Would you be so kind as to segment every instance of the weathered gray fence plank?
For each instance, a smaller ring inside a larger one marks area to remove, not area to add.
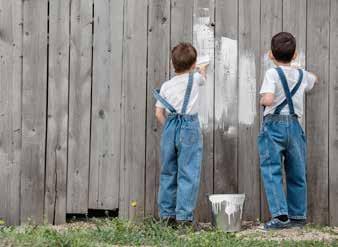
[[[46,161],[45,208],[45,215],[48,222],[58,224],[64,223],[66,214],[67,156],[68,145],[67,141],[68,131],[68,100],[69,50],[69,14],[70,0],[56,0],[50,2],[49,29],[49,58],[48,65],[49,69],[48,78],[48,105]]]
[[[194,0],[172,0],[171,3],[171,35],[170,37],[171,41],[170,43],[172,48],[180,42],[191,42],[192,44],[193,38],[193,10]],[[171,67],[171,78],[174,74],[174,70]]]
[[[297,1],[291,0],[283,0],[283,31],[289,32],[293,34],[297,41],[297,48],[298,56],[295,62],[303,68],[305,68],[306,62],[306,31],[307,13],[307,9],[306,0],[301,0]],[[306,120],[306,114],[304,114],[301,120],[301,123],[305,130]]]
[[[307,26],[307,61],[308,69],[315,72],[319,76],[320,81],[314,90],[309,93],[307,99],[307,109],[306,122],[308,141],[308,176],[309,220],[320,224],[324,224],[328,223],[329,206],[328,201],[328,128],[328,110],[329,66],[329,24],[330,0],[317,1],[319,0],[307,0],[308,7],[307,10],[308,19]]]
[[[21,173],[21,222],[27,221],[29,217],[40,224],[43,220],[44,204],[45,151],[46,121],[47,72],[47,30],[48,0],[36,0],[34,1],[26,1],[23,5],[23,29],[24,34],[23,39],[23,63],[22,108],[22,140]]]
[[[271,38],[277,33],[282,31],[282,26],[283,10],[282,1],[278,0],[261,0],[261,43],[260,48],[261,46],[261,70],[259,84],[259,90],[263,81],[265,73],[268,69],[274,67],[273,62],[268,58],[268,53],[271,48]],[[265,220],[269,219],[270,215],[267,202],[263,182],[261,178],[261,219]],[[263,116],[263,112],[261,109],[260,113],[261,125],[262,123]]]
[[[69,122],[68,145],[68,155],[67,210],[68,213],[86,213],[88,209],[88,188],[90,141],[90,118],[91,96],[92,51],[92,0],[71,0],[71,17],[70,56],[70,75],[69,98]]]
[[[122,152],[123,158],[121,163],[120,176],[120,193],[119,212],[121,217],[128,217],[131,219],[139,218],[144,216],[145,169],[145,127],[146,121],[145,117],[146,109],[146,98],[145,96],[147,91],[146,76],[147,69],[146,65],[147,61],[147,13],[147,0],[127,0],[125,3],[124,47],[123,56],[123,82],[122,86],[123,108],[123,112],[122,123],[123,127],[122,136]]]
[[[214,125],[213,127],[214,119],[214,52],[215,44],[214,40],[215,26],[215,0],[194,0],[193,37],[193,44],[197,50],[199,57],[209,57],[210,61],[207,72],[206,84],[201,88],[200,95],[200,105],[199,116],[202,128],[203,140],[204,147],[203,148],[203,158],[201,172],[200,188],[197,206],[195,215],[197,221],[210,222],[211,218],[211,210],[205,194],[213,194],[214,152]]]
[[[215,124],[215,133],[214,137],[215,141],[214,152],[215,162],[214,167],[214,193],[238,193],[237,169],[238,153],[237,147],[238,133],[238,41],[238,0],[231,0],[229,1],[216,1],[216,26],[215,35],[216,39],[215,50],[215,114],[214,118]]]
[[[114,1],[108,0],[100,0],[94,2],[94,35],[93,68],[92,105],[91,152],[89,194],[89,207],[97,209],[113,209],[118,208],[119,180],[120,152],[120,142],[121,96],[122,70],[122,47],[123,25],[123,0]]]
[[[338,120],[337,116],[338,110],[338,55],[338,1],[331,1],[331,10],[330,14],[331,18],[330,29],[330,75],[329,82],[330,80],[329,95],[329,139],[329,194],[330,202],[329,209],[330,216],[329,223],[333,226],[338,226],[338,211],[336,210],[338,203],[338,161],[338,144],[337,140],[338,134],[337,128],[338,124]]]
[[[0,0],[0,27],[1,31],[0,36],[0,108],[0,186],[0,219],[4,220],[8,225],[19,224],[20,220],[20,168],[21,146],[21,88],[22,82],[21,78],[22,72],[22,4],[21,0],[14,0],[12,1]]]
[[[146,166],[145,209],[146,216],[158,215],[157,204],[157,197],[159,185],[160,163],[160,143],[161,127],[156,120],[154,112],[154,108],[156,100],[152,96],[152,89],[160,87],[161,83],[169,78],[170,30],[170,1],[164,0],[150,0],[149,5],[148,30],[148,56],[147,101],[147,137],[146,141],[147,145],[146,156]]]
[[[245,193],[247,197],[243,216],[247,219],[257,219],[260,215],[260,181],[257,148],[256,141],[259,128],[258,94],[259,86],[258,82],[260,73],[260,49],[260,0],[244,1],[246,0],[239,0],[239,68],[239,87],[238,110],[239,128],[238,148],[239,152],[238,161],[239,193]]]

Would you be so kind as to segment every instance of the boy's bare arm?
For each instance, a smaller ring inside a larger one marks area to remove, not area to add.
[[[260,103],[263,106],[271,106],[273,104],[275,96],[273,93],[264,93],[261,98]]]
[[[311,72],[308,71],[309,74],[313,75],[316,79],[315,78],[315,83],[318,83],[319,79],[317,75],[315,73]]]
[[[157,119],[161,124],[162,125],[164,124],[166,119],[165,110],[164,108],[156,107],[155,111],[155,115]]]

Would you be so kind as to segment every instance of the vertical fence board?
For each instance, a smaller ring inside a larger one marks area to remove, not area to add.
[[[71,0],[71,21],[70,26],[71,30],[70,43],[70,63],[69,110],[68,156],[67,207],[67,213],[86,213],[88,208],[88,188],[90,141],[90,117],[91,95],[92,52],[92,0]]]
[[[120,127],[121,109],[122,49],[123,21],[123,0],[115,1],[106,0],[102,1],[94,1],[94,37],[93,60],[92,112],[90,177],[89,188],[89,207],[97,209],[113,209],[118,208],[119,178],[120,154]]]
[[[290,32],[295,36],[297,43],[297,48],[298,56],[295,62],[301,67],[305,69],[306,61],[306,25],[307,19],[306,0],[300,0],[296,1],[292,0],[283,0],[283,31]],[[301,120],[300,120],[303,127],[305,127],[306,121],[306,113],[305,111]]]
[[[336,209],[338,202],[338,158],[338,117],[338,58],[338,1],[331,1],[331,10],[330,14],[331,18],[330,29],[330,75],[329,82],[330,80],[329,95],[329,146],[329,199],[330,197],[329,204],[330,202],[329,208],[330,218],[329,223],[333,226],[338,226],[338,212]]]
[[[238,193],[238,187],[237,175],[238,167],[237,165],[238,157],[237,143],[238,139],[238,79],[238,0],[222,1],[217,0],[216,5],[215,56],[215,114],[214,118],[215,123],[214,138],[215,139],[214,154],[215,159],[214,166],[214,193]]]
[[[21,159],[22,163],[21,168],[21,222],[27,221],[29,218],[39,223],[43,222],[44,200],[45,153],[46,119],[47,73],[47,26],[48,4],[47,0],[38,0],[34,1],[25,1],[23,5],[23,17],[24,21],[23,26],[24,31],[23,42],[23,64],[22,121],[22,154]]]
[[[69,60],[69,0],[56,0],[50,2],[49,33],[49,58],[48,65],[49,69],[48,78],[48,105],[46,163],[45,215],[49,223],[61,224],[65,222],[66,210],[67,155],[68,113],[68,82],[69,68],[68,64]]]
[[[246,202],[243,214],[246,219],[257,219],[260,215],[260,183],[258,159],[256,140],[259,128],[258,97],[259,84],[258,83],[260,71],[259,46],[260,48],[260,0],[244,1],[246,0],[239,0],[239,68],[239,89],[238,108],[239,128],[238,149],[240,152],[238,158],[238,173],[239,193],[246,193]]]
[[[122,87],[123,105],[123,114],[122,123],[123,127],[122,138],[122,156],[123,154],[120,182],[120,195],[119,212],[121,217],[128,217],[131,219],[139,218],[144,216],[145,168],[145,127],[146,121],[145,117],[146,109],[146,97],[147,85],[146,81],[147,61],[147,0],[127,0],[125,4],[124,46],[123,55],[123,83]],[[132,200],[136,202],[135,208],[131,204]]]
[[[271,48],[271,37],[277,33],[282,31],[282,17],[283,10],[282,1],[278,0],[261,0],[261,42],[260,47],[261,71],[258,90],[259,90],[264,78],[266,70],[275,66],[268,56],[268,53]],[[262,178],[261,179],[261,219],[265,221],[270,217],[268,206],[263,183]],[[262,124],[263,115],[263,111],[261,109],[261,115],[260,119]]]
[[[194,0],[171,0],[171,33],[170,40],[171,48],[175,47],[179,42],[191,42],[192,44],[193,38],[193,10]],[[171,68],[171,78],[174,74],[174,70],[175,69]]]
[[[22,4],[21,0],[10,1],[0,0],[0,27],[1,31],[0,36],[0,116],[0,186],[0,219],[4,220],[8,225],[19,224],[20,220],[20,168],[21,146],[21,100],[22,56]]]
[[[328,133],[328,105],[329,61],[329,10],[330,5],[329,0],[322,1],[314,0],[308,0],[307,17],[308,15],[307,32],[307,59],[308,69],[315,72],[319,76],[320,80],[318,84],[308,95],[307,100],[307,108],[306,123],[308,139],[308,178],[309,220],[319,224],[324,224],[328,223]]]
[[[213,126],[214,118],[214,53],[214,37],[215,29],[214,31],[215,18],[214,14],[215,6],[215,0],[194,0],[193,27],[193,43],[198,53],[199,57],[209,56],[210,62],[207,70],[206,83],[201,89],[200,94],[200,104],[199,117],[201,122],[203,138],[203,158],[201,172],[200,190],[195,215],[197,221],[210,222],[211,218],[211,211],[207,199],[206,194],[213,194],[213,188],[214,152],[214,130]]]
[[[169,63],[170,41],[170,1],[164,0],[149,0],[149,7],[148,40],[148,60],[147,109],[147,120],[146,173],[145,210],[146,216],[158,216],[157,207],[157,197],[159,185],[160,165],[160,143],[161,127],[155,117],[154,110],[156,100],[152,96],[152,89],[160,87],[161,83],[169,79]]]

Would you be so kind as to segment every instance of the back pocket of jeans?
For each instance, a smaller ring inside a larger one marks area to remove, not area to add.
[[[199,137],[199,133],[198,130],[194,129],[184,128],[182,128],[180,134],[180,140],[182,144],[187,145],[189,146],[194,144],[198,142]]]

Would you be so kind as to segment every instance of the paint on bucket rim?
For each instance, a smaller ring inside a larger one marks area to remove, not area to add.
[[[219,194],[221,195],[211,195],[210,194],[209,199],[211,203],[214,214],[217,214],[221,212],[222,208],[222,204],[224,204],[224,211],[227,216],[228,216],[228,221],[230,225],[231,222],[231,217],[237,212],[239,208],[240,212],[240,216],[242,216],[243,210],[243,206],[245,198],[245,194],[223,194],[225,195]]]

